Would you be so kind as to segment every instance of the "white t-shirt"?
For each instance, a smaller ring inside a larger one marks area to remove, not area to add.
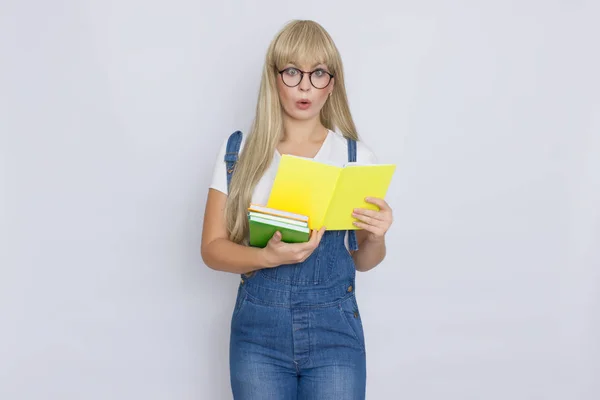
[[[316,161],[333,163],[340,166],[348,162],[348,153],[347,140],[344,136],[337,132],[329,130],[328,134],[320,149],[313,159]],[[266,205],[268,200],[281,157],[281,155],[276,149],[272,163],[254,189],[252,199],[252,203],[260,205]],[[217,156],[214,168],[212,183],[209,187],[228,194],[227,184],[226,165],[224,158],[226,151],[228,136],[224,141]],[[377,163],[376,155],[361,141],[357,141],[357,162],[368,164]],[[246,141],[245,134],[240,147],[240,153]],[[346,248],[349,249],[347,233],[344,240]]]
[[[328,134],[323,143],[320,149],[313,159],[316,161],[333,163],[340,166],[348,162],[348,158],[347,139],[337,132],[329,130]],[[252,202],[259,205],[266,205],[269,197],[270,193],[277,171],[281,156],[276,149],[272,163],[256,186],[253,193]],[[228,137],[226,137],[217,156],[214,168],[212,182],[209,187],[228,194],[227,185],[226,164],[224,160]],[[361,141],[357,141],[357,162],[364,163],[376,163],[377,161],[373,152]],[[246,141],[246,137],[244,134],[240,148],[240,153]]]

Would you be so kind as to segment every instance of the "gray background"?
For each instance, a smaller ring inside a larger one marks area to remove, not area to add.
[[[420,1],[349,3],[345,1],[225,1],[57,0],[52,2],[3,0],[0,6],[1,258],[0,281],[0,399],[228,399],[228,324],[239,278],[204,267],[199,252],[204,203],[218,146],[233,129],[247,130],[254,111],[262,60],[272,35],[290,18],[314,18],[323,24],[334,37],[345,62],[351,107],[362,136],[383,162],[399,163],[388,199],[395,211],[395,223],[388,236],[389,254],[382,266],[358,277],[358,293],[368,339],[368,399],[590,400],[600,398],[600,97],[598,44],[600,5],[591,1]]]

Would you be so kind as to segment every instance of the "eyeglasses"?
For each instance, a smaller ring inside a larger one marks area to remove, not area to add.
[[[323,89],[328,86],[334,75],[322,69],[317,69],[313,71],[303,71],[297,68],[289,67],[283,70],[277,72],[281,74],[284,84],[289,87],[294,87],[299,85],[303,78],[304,74],[308,74],[310,83],[317,89]]]

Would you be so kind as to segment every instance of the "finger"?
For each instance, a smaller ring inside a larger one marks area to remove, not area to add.
[[[380,211],[371,210],[362,208],[356,208],[352,214],[353,217],[358,218],[362,216],[364,216],[382,221],[384,221],[386,217],[385,214]]]
[[[379,227],[361,222],[360,221],[356,221],[352,224],[359,228],[374,234],[378,235],[382,233],[382,231]]]
[[[316,230],[313,230],[311,234],[311,238],[310,242],[313,247],[317,242],[318,242],[320,234],[320,231]]]
[[[326,229],[327,228],[323,226],[319,231],[318,234],[318,241],[317,241],[319,244],[322,238],[325,233]]]
[[[298,250],[301,251],[308,251],[312,250],[317,247],[320,241],[325,229],[323,226],[321,229],[317,230],[311,230],[309,241],[304,243],[298,244]]]
[[[271,239],[271,241],[273,244],[277,243],[281,241],[281,233],[278,231],[276,231],[273,235]]]
[[[374,204],[380,208],[380,210],[390,210],[390,208],[386,201],[380,198],[368,197],[366,197],[365,200],[368,203]]]
[[[317,247],[319,244],[323,236],[326,229],[325,227],[321,227],[318,231],[314,231],[316,232],[316,236],[315,240],[310,248],[311,250]]]
[[[322,227],[318,230],[312,230],[310,239],[308,242],[299,244],[294,244],[294,246],[298,246],[296,249],[296,253],[299,257],[299,262],[306,260],[310,255],[318,246],[326,230],[326,227]]]
[[[313,247],[315,243],[318,238],[318,231],[316,230],[311,230],[309,239],[307,242],[294,244],[296,245],[298,251],[304,251]]]
[[[379,227],[383,222],[384,221],[380,220],[367,216],[363,215],[357,215],[353,214],[354,217],[359,221],[372,226],[376,226]]]

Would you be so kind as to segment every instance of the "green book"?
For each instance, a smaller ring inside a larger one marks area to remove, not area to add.
[[[295,221],[285,221],[285,218],[278,218],[273,216],[259,215],[255,213],[249,213],[249,227],[250,245],[256,247],[265,247],[277,230],[282,234],[282,241],[288,243],[299,243],[308,242],[310,235],[310,230],[306,224],[300,225]]]

